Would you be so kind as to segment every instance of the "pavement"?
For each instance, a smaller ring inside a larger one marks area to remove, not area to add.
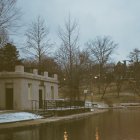
[[[32,120],[15,122],[5,123],[0,124],[0,130],[2,130],[13,129],[11,130],[18,128],[23,128],[27,127],[29,128],[35,126],[39,126],[41,125],[50,123],[63,121],[63,122],[65,121],[77,119],[84,118],[88,117],[92,115],[102,113],[107,111],[107,109],[96,109],[93,111],[84,113],[76,114],[65,116],[58,117],[58,116],[47,118],[38,119]]]

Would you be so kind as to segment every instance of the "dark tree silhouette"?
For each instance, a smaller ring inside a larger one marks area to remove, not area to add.
[[[4,47],[0,48],[0,71],[14,71],[15,65],[19,63],[20,63],[19,57],[19,53],[16,48],[13,44],[7,43]]]

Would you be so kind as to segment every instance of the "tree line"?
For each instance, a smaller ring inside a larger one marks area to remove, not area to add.
[[[51,77],[52,73],[57,73],[59,77],[59,86],[63,91],[61,92],[66,93],[65,96],[74,99],[79,99],[82,92],[86,89],[90,94],[94,94],[96,91],[103,98],[110,87],[115,86],[113,88],[119,97],[123,84],[127,82],[130,84],[131,89],[135,93],[139,94],[140,74],[140,50],[136,48],[129,53],[128,60],[120,61],[116,64],[111,61],[111,57],[114,52],[117,48],[118,44],[109,36],[98,36],[86,42],[84,49],[79,44],[79,27],[78,22],[69,15],[67,19],[64,23],[64,25],[60,26],[58,30],[58,37],[60,41],[60,44],[56,44],[52,42],[49,37],[49,29],[44,20],[41,16],[38,16],[35,21],[32,21],[25,32],[26,41],[24,47],[23,45],[22,50],[25,56],[28,54],[30,56],[23,59],[19,57],[19,52],[17,48],[14,43],[10,41],[8,34],[9,30],[17,29],[19,26],[17,25],[20,15],[20,10],[16,6],[16,0],[0,0],[0,71],[13,71],[15,65],[20,64],[24,65],[26,71],[31,72],[35,68],[39,69],[39,74],[42,74],[43,71],[48,71]],[[55,51],[51,52],[53,49],[56,45]],[[129,60],[129,65],[127,64]]]

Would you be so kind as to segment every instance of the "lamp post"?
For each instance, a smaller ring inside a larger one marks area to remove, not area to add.
[[[101,81],[101,79],[100,75],[98,75],[94,77],[96,84],[97,82],[98,93],[100,94],[101,83],[100,79]]]
[[[103,67],[103,65],[100,61],[99,66],[99,72],[98,83],[99,91],[99,95],[101,92],[101,79]]]
[[[88,92],[88,90],[86,88],[84,91],[84,103],[86,100],[86,95]]]

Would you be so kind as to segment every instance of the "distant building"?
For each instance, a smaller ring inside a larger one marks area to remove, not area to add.
[[[57,76],[55,73],[53,77],[48,77],[48,72],[44,72],[44,75],[38,75],[38,70],[36,69],[33,70],[33,73],[30,73],[24,72],[24,66],[19,65],[21,66],[15,66],[15,72],[0,72],[0,109],[15,110],[31,110],[33,107],[34,106],[38,109],[43,107],[43,100],[56,99],[58,99],[58,81]],[[35,105],[34,103],[35,101]]]

